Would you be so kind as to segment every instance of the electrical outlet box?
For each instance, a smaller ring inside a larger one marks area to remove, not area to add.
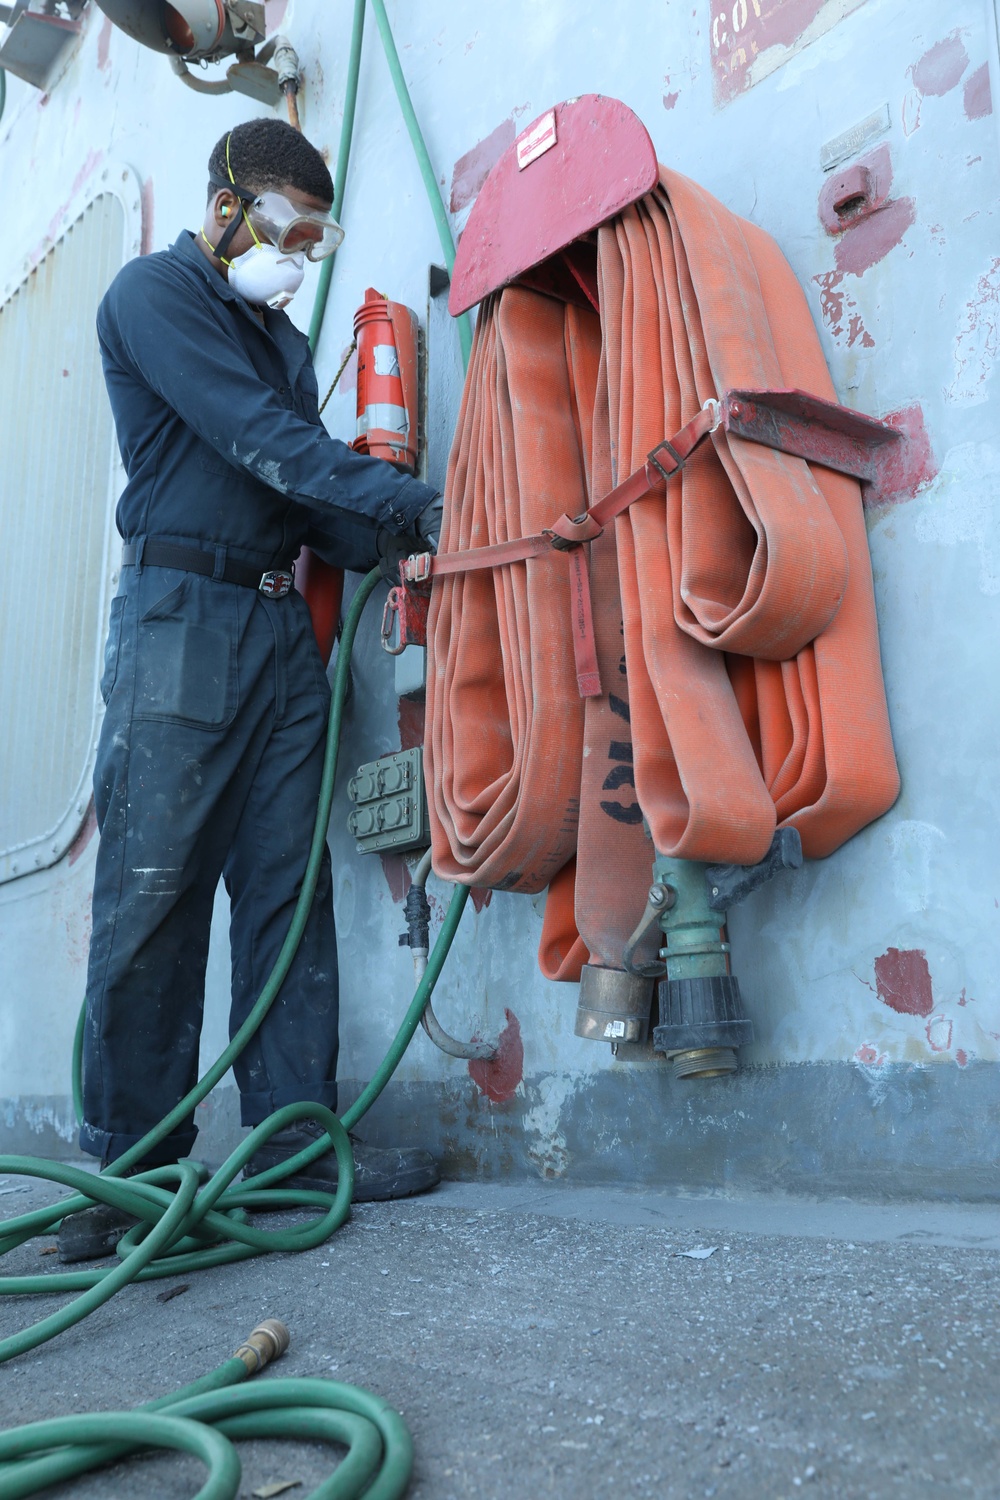
[[[391,850],[396,852],[427,847],[430,842],[423,772],[423,751],[419,748],[398,752],[361,766],[348,784],[348,795],[355,806],[348,818],[348,829],[355,839],[359,853]]]

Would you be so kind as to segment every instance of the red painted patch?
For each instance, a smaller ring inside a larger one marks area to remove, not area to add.
[[[473,1060],[468,1064],[469,1075],[480,1090],[495,1103],[504,1102],[513,1096],[523,1076],[523,1046],[519,1022],[512,1011],[505,1009],[506,1025],[499,1035],[497,1057],[491,1061]]]
[[[887,415],[883,420],[904,434],[906,441],[889,447],[882,471],[878,493],[873,494],[869,503],[880,505],[897,503],[911,499],[931,484],[938,473],[939,469],[925,425],[922,408],[919,403]]]
[[[988,64],[984,63],[970,75],[965,84],[963,95],[964,112],[970,121],[982,118],[992,113],[992,98]]]
[[[827,177],[819,196],[818,208],[821,221],[830,234],[842,234],[861,218],[879,208],[888,200],[893,180],[893,168],[889,145],[882,145],[839,172]]]
[[[674,108],[679,98],[679,92],[672,92],[663,95],[662,101],[665,109],[669,111]]]
[[[845,230],[836,243],[835,258],[838,270],[861,276],[899,244],[916,219],[915,201],[909,197],[888,201],[881,207]]]
[[[717,102],[727,102],[749,87],[751,67],[760,54],[773,47],[793,47],[825,9],[828,13],[827,25],[819,27],[817,35],[828,29],[843,17],[827,0],[712,0],[710,33],[715,95]]]
[[[876,1048],[870,1044],[864,1044],[856,1050],[854,1055],[856,1060],[867,1066],[881,1066],[885,1061],[885,1054],[877,1052]]]
[[[421,700],[403,698],[398,701],[398,724],[400,736],[400,749],[406,750],[422,746],[424,741],[425,703]]]
[[[932,46],[911,69],[911,75],[915,86],[922,95],[942,96],[958,84],[969,62],[968,54],[957,32]]]
[[[98,38],[98,67],[100,71],[107,71],[110,65],[110,45],[113,28],[113,24],[110,17],[105,17]]]
[[[490,905],[493,893],[492,888],[482,887],[472,887],[470,891],[471,899],[477,914]]]
[[[968,1057],[967,1052],[963,1049],[957,1049],[955,1054],[957,1064],[961,1067],[966,1067],[968,1063]]]
[[[931,980],[925,952],[921,950],[901,950],[891,947],[874,961],[877,995],[889,1008],[901,1014],[930,1016],[934,1005]]]
[[[392,898],[397,905],[403,903],[411,885],[411,876],[405,857],[401,854],[380,852],[379,856],[384,876]]]
[[[97,823],[95,807],[93,798],[91,798],[85,813],[84,820],[68,851],[68,861],[71,867],[77,862],[97,831]]]
[[[477,196],[490,171],[508,147],[512,145],[516,135],[516,128],[513,118],[507,118],[486,137],[456,161],[453,173],[450,200],[451,213],[458,213]]]

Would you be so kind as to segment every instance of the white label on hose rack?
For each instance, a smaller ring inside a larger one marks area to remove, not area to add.
[[[522,170],[528,165],[553,147],[556,143],[555,110],[551,110],[532,126],[517,143],[517,153],[518,169]]]

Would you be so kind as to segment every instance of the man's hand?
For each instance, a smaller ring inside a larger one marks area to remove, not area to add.
[[[437,553],[443,516],[443,496],[439,494],[415,519],[415,530],[425,544],[425,550]]]
[[[414,532],[398,535],[380,527],[376,535],[376,542],[379,568],[384,579],[392,587],[400,584],[399,564],[412,554],[427,550],[427,543]]]

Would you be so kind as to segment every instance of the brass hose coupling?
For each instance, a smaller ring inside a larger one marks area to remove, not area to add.
[[[289,1330],[286,1325],[277,1319],[268,1319],[255,1327],[246,1340],[234,1353],[233,1357],[241,1360],[245,1365],[249,1375],[256,1374],[274,1359],[280,1357],[288,1348],[290,1340]]]

